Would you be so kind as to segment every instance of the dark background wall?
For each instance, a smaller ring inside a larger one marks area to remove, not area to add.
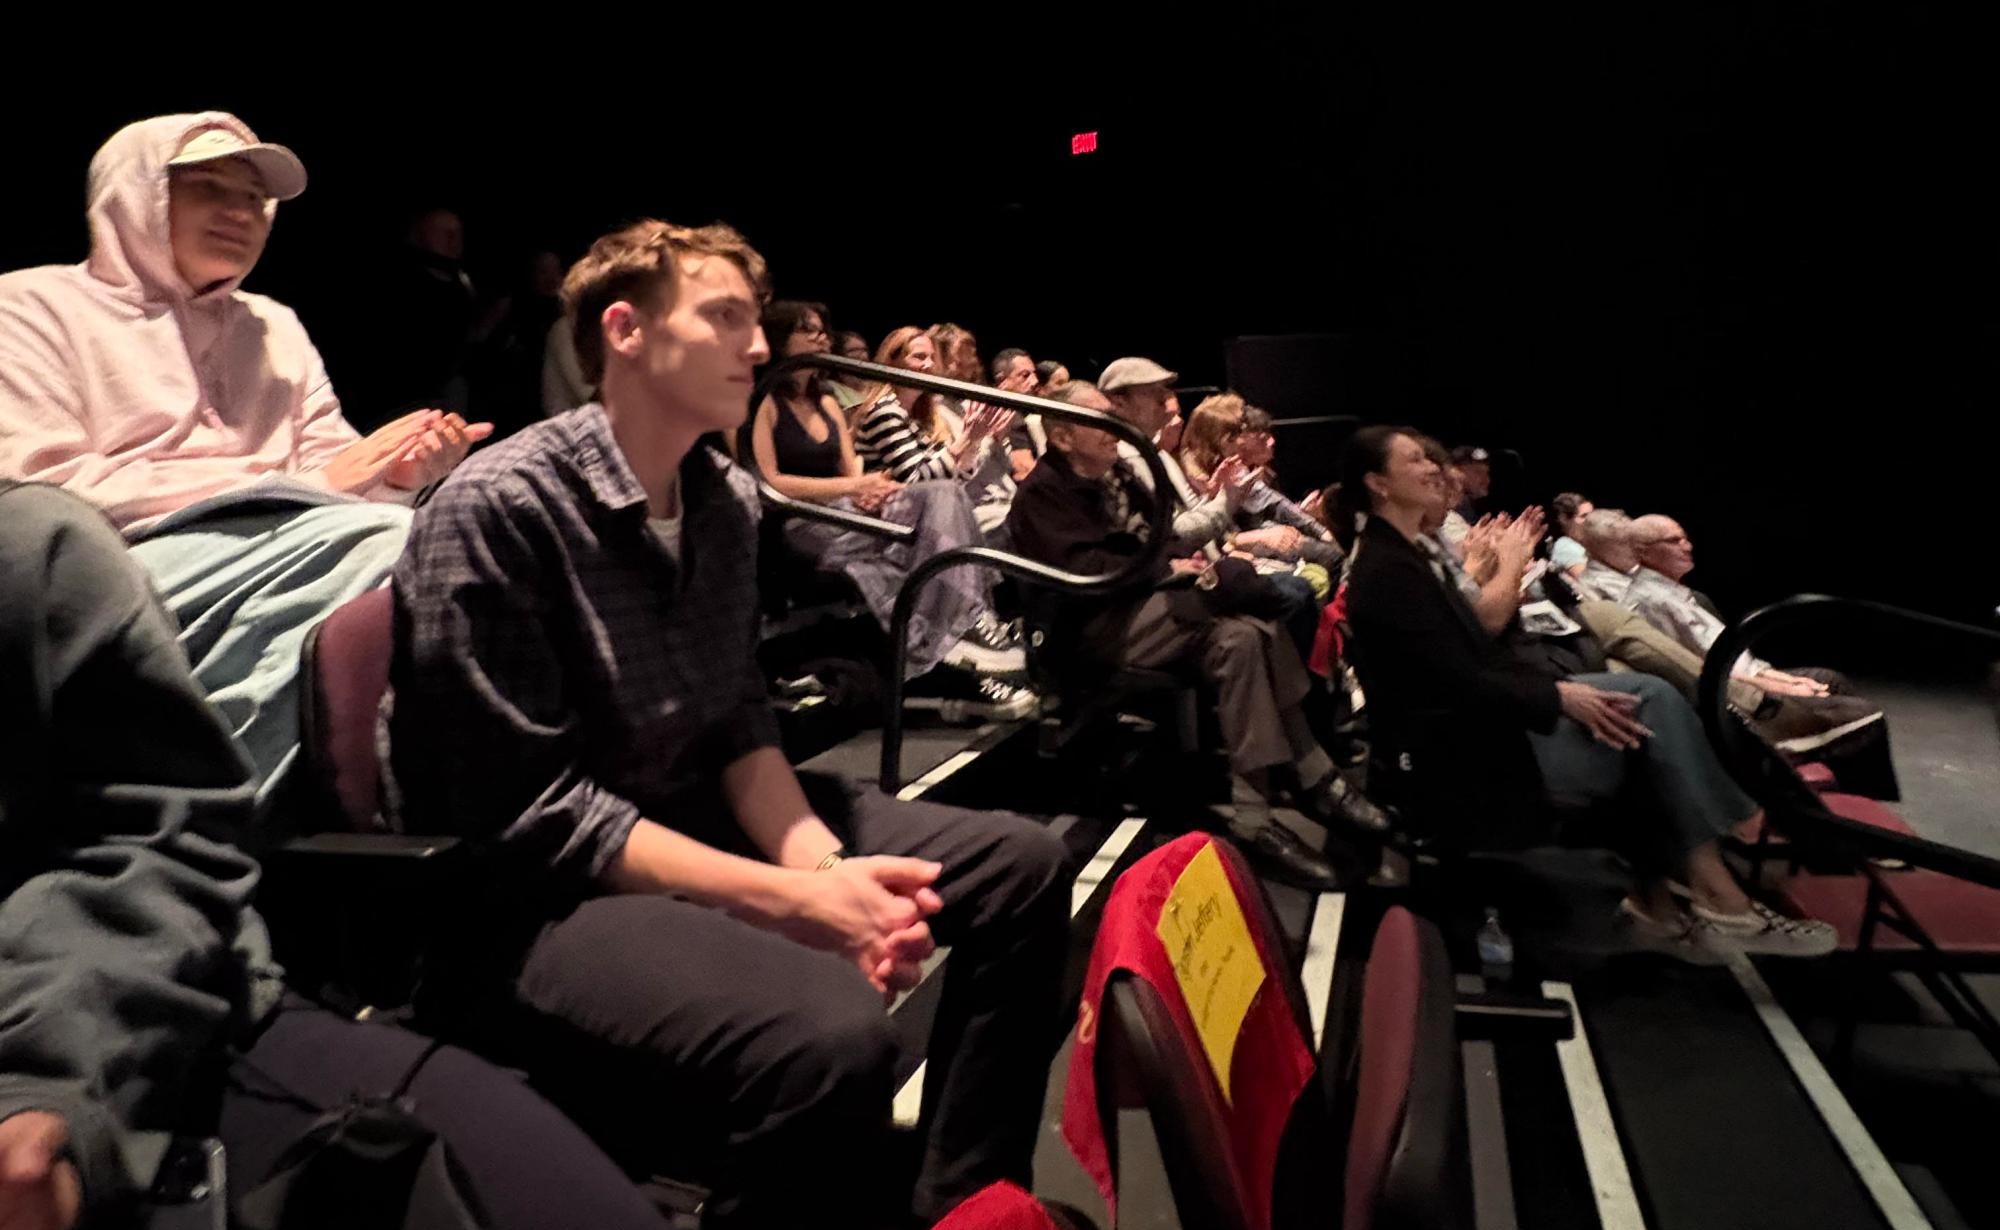
[[[1177,28],[962,7],[953,38],[925,37],[877,55],[829,39],[784,50],[632,31],[623,73],[596,72],[592,35],[553,16],[534,39],[384,39],[407,50],[242,56],[249,69],[103,71],[92,89],[15,86],[0,267],[79,258],[81,181],[91,150],[123,121],[162,111],[224,106],[302,154],[314,175],[250,284],[298,307],[343,385],[367,368],[378,270],[415,204],[450,202],[468,218],[475,277],[497,291],[535,246],[573,257],[600,230],[635,215],[735,222],[770,256],[781,293],[829,301],[839,324],[867,331],[957,319],[992,349],[1016,343],[1089,372],[1119,353],[1150,353],[1200,383],[1223,379],[1225,339],[1246,334],[1334,334],[1306,402],[1521,451],[1524,497],[1576,486],[1613,505],[1678,513],[1696,536],[1705,584],[1731,606],[1808,588],[1890,595],[1934,609],[1985,614],[2000,597],[1987,544],[2000,252],[1992,161],[1995,97],[1973,6],[1673,4],[1435,10],[1406,5],[1230,9]],[[1098,129],[1100,153],[1070,158],[1069,133]]]

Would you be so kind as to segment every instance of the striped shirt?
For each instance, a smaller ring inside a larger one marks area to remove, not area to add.
[[[955,462],[944,445],[927,441],[893,393],[885,392],[861,417],[855,433],[855,444],[867,470],[885,470],[902,483],[954,477],[956,470]]]

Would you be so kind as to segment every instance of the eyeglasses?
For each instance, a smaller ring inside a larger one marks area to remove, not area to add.
[[[795,335],[809,337],[823,337],[830,336],[828,329],[822,324],[816,325],[800,325],[794,331]]]

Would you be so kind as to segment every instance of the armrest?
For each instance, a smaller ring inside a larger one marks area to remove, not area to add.
[[[260,903],[278,955],[297,984],[322,1001],[348,1009],[367,1004],[379,1008],[409,1004],[422,982],[427,957],[443,925],[462,908],[471,877],[471,849],[458,837],[330,831],[289,839],[269,850],[264,860],[268,875]]]
[[[1460,995],[1454,1002],[1456,1031],[1460,1041],[1531,1041],[1554,1042],[1568,1040],[1575,1035],[1575,1026],[1570,1007],[1566,1002],[1531,994],[1489,991],[1480,993]]]
[[[278,846],[275,854],[290,858],[353,858],[375,860],[418,861],[458,856],[462,841],[457,837],[345,832],[325,832],[290,839]]]

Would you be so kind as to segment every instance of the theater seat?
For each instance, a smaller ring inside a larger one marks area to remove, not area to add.
[[[1399,906],[1387,911],[1379,924],[1367,963],[1354,1068],[1354,1113],[1348,1136],[1342,1225],[1345,1230],[1370,1230],[1375,1227],[1445,1227],[1463,1223],[1456,1178],[1464,1172],[1461,1075],[1454,1031],[1452,973],[1437,931]]]
[[[1358,1032],[1330,1082],[1313,1073],[1289,1103],[1270,1095],[1296,1081],[1287,1057],[1312,1050],[1302,987],[1284,950],[1274,916],[1239,854],[1213,837],[1190,834],[1147,856],[1122,877],[1106,914],[1098,948],[1145,940],[1159,926],[1158,877],[1192,846],[1212,845],[1224,863],[1263,968],[1265,1001],[1255,1000],[1230,1064],[1232,1093],[1226,1096],[1174,980],[1122,967],[1106,978],[1094,1058],[1095,1115],[1084,1114],[1074,1070],[1063,1130],[1074,1146],[1101,1125],[1116,1187],[1118,1109],[1147,1110],[1181,1225],[1247,1230],[1262,1226],[1327,1225],[1335,1208],[1346,1230],[1463,1225],[1469,1201],[1463,1143],[1463,1096],[1454,1021],[1454,981],[1436,929],[1397,906],[1383,916],[1364,969],[1343,974],[1364,979]],[[1117,901],[1120,892],[1152,903],[1135,912]],[[1269,1190],[1260,1190],[1259,1167],[1272,1162]]]
[[[1041,755],[1055,756],[1098,722],[1124,711],[1162,712],[1178,753],[1188,754],[1200,750],[1200,718],[1203,681],[1196,667],[1181,664],[1160,668],[1121,668],[1107,671],[1079,660],[1076,654],[1058,652],[1049,630],[1026,616],[1025,648],[1030,677],[1045,703],[1038,744]]]
[[[421,977],[424,955],[440,921],[451,913],[462,889],[459,842],[453,837],[393,832],[380,811],[382,776],[376,740],[377,712],[389,681],[392,640],[391,591],[379,587],[338,607],[308,634],[302,650],[300,770],[290,787],[294,830],[266,856],[267,887],[260,899],[278,951],[294,980],[333,1005],[388,1007],[407,1003]]]
[[[1912,869],[1874,873],[1895,904],[1928,938],[1941,958],[1965,959],[1984,969],[1989,962],[2000,961],[2000,891],[1930,870]],[[1817,918],[1836,927],[1842,951],[1856,951],[1861,944],[1869,904],[1870,877],[1862,875],[1822,875],[1806,873],[1788,878],[1781,888],[1786,906],[1794,915]],[[1924,959],[1927,950],[1915,937],[1894,927],[1878,925],[1867,940],[1871,954],[1879,959]]]
[[[380,586],[336,608],[309,633],[303,647],[301,715],[302,755],[313,803],[321,809],[326,828],[380,833],[388,828],[380,814],[381,777],[376,739],[376,714],[389,682],[392,646],[392,606],[390,589]]]

